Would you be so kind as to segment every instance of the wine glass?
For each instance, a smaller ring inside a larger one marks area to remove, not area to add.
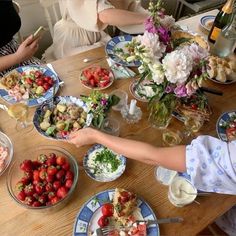
[[[194,134],[195,133],[197,133],[201,128],[203,126],[204,120],[201,116],[197,115],[193,116],[194,115],[189,115],[191,116],[186,116],[185,119],[184,123],[185,127],[184,134],[187,138],[188,137]]]
[[[164,144],[166,146],[175,146],[181,143],[183,138],[183,137],[180,131],[179,130],[169,129],[165,129],[162,134],[163,145]]]
[[[9,116],[13,118],[17,121],[16,126],[16,130],[19,132],[23,131],[24,132],[29,132],[33,129],[33,125],[28,122],[29,108],[26,101],[20,101],[18,102],[17,102],[8,106],[7,107],[7,112]]]

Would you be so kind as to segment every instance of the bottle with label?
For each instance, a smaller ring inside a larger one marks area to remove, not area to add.
[[[221,10],[217,15],[214,22],[209,34],[208,39],[210,42],[215,43],[215,42],[221,31],[229,22],[231,18],[233,10],[235,0],[227,0],[227,1]]]
[[[234,51],[236,44],[236,14],[235,12],[230,23],[225,26],[217,39],[213,49],[213,53],[218,56],[221,57],[226,57],[230,55]]]

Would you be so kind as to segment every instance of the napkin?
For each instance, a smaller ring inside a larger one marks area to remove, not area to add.
[[[132,71],[132,70],[127,67],[125,67],[116,63],[109,58],[107,60],[108,64],[110,67],[114,75],[115,79],[124,79],[133,77],[137,74],[136,73]]]

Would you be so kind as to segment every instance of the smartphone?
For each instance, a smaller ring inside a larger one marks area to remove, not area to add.
[[[42,26],[40,26],[35,32],[33,35],[34,40],[35,39],[43,36],[43,35],[46,31],[46,29]]]

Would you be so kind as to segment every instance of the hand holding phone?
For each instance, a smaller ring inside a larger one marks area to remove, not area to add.
[[[40,26],[35,32],[33,35],[33,39],[36,39],[43,36],[46,31],[46,29],[42,26]]]

